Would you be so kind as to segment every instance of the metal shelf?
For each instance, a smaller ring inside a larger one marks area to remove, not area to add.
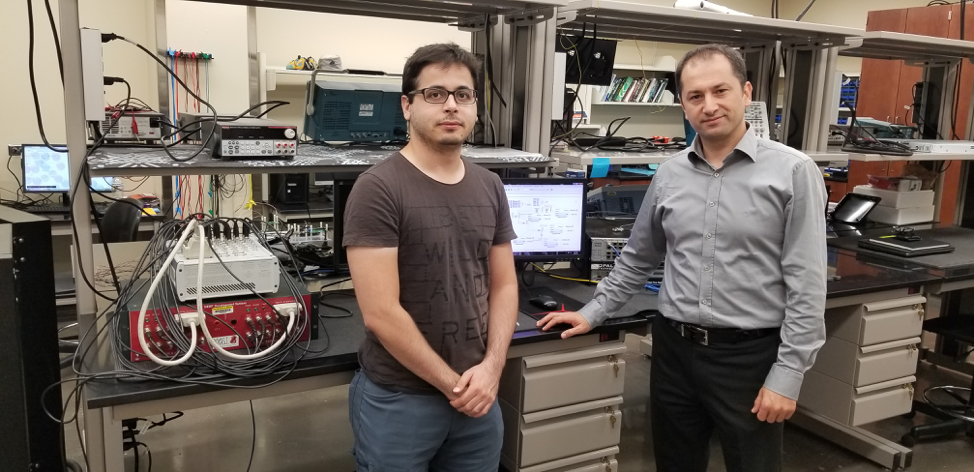
[[[553,151],[550,156],[559,159],[560,163],[582,166],[591,166],[595,158],[605,158],[609,159],[611,165],[625,165],[658,164],[675,155],[683,151],[681,150],[665,150],[658,152],[628,152],[595,150],[585,151],[584,152],[576,148],[569,148],[569,149]]]
[[[184,162],[173,161],[161,148],[132,148],[114,147],[97,149],[88,160],[91,176],[156,176],[269,173],[361,172],[385,159],[402,146],[327,146],[300,144],[295,157],[290,160],[273,160],[253,159],[227,160],[213,158],[207,149],[194,159]],[[463,148],[462,155],[478,165],[490,168],[548,167],[551,158],[540,155],[506,148],[479,147],[469,146]],[[181,159],[187,157],[198,149],[198,145],[179,145],[172,148],[170,152]]]
[[[837,150],[834,151],[830,150],[825,152],[821,152],[803,151],[816,162],[835,161],[842,161],[846,160],[864,162],[884,162],[907,161],[948,161],[953,160],[970,161],[974,161],[974,154],[942,153],[916,153],[911,156],[897,156],[849,152]]]
[[[851,38],[847,41],[848,47],[839,47],[839,55],[845,56],[878,59],[899,60],[904,60],[916,63],[929,64],[952,62],[965,58],[969,60],[974,59],[974,42],[901,33],[882,31],[866,32],[855,38]]]
[[[314,71],[304,70],[289,70],[278,67],[269,67],[264,70],[264,82],[267,91],[274,91],[283,86],[294,86],[305,87],[310,80]],[[354,74],[335,72],[323,72],[319,71],[316,80],[350,81],[372,83],[402,84],[402,74],[373,75],[369,74]]]
[[[594,105],[614,105],[635,106],[658,107],[679,107],[682,105],[678,103],[656,103],[634,102],[623,102],[601,101],[596,101],[591,104]]]
[[[593,32],[593,24],[597,25],[597,33],[599,37],[616,39],[658,41],[687,44],[701,44],[715,42],[739,45],[752,44],[765,44],[781,40],[784,47],[805,45],[826,46],[844,44],[847,37],[862,36],[863,31],[858,29],[754,16],[730,15],[614,1],[583,0],[571,2],[567,7],[559,7],[558,12],[559,21],[564,21],[560,28],[564,33],[581,34],[584,28],[589,35]]]
[[[209,3],[216,3],[339,14],[444,23],[468,23],[464,20],[482,21],[485,15],[502,15],[565,6],[569,0],[536,0],[528,1],[506,0],[467,1],[417,0],[380,1],[372,0],[191,0]]]

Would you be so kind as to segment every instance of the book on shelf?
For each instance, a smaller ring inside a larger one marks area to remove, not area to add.
[[[665,92],[668,84],[668,78],[642,78],[613,76],[610,85],[604,86],[597,90],[602,103],[634,103],[659,104],[666,96]]]

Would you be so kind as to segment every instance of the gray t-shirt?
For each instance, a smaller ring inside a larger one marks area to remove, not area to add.
[[[506,243],[516,238],[503,185],[497,175],[464,159],[465,175],[460,182],[449,186],[431,179],[398,152],[359,176],[353,188],[345,208],[343,246],[397,247],[401,305],[410,315],[433,350],[459,374],[483,361],[486,352],[489,281],[488,253],[491,246]],[[385,348],[371,330],[366,330],[366,338],[359,351],[359,364],[372,381],[387,387],[435,391],[433,387],[400,364]]]

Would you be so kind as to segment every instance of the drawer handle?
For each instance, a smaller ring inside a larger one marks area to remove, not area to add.
[[[913,398],[915,393],[914,388],[912,384],[905,384],[901,387],[908,390],[911,399]]]
[[[917,311],[919,318],[923,319],[925,314],[925,310],[922,304],[916,304],[912,307]]]
[[[605,407],[605,412],[611,415],[609,419],[611,428],[614,429],[614,427],[617,421],[614,408],[611,406],[607,406],[609,407]]]
[[[608,457],[602,457],[601,460],[602,464],[604,464],[606,472],[612,472],[611,463]]]
[[[916,344],[912,344],[905,347],[910,353],[910,357],[912,357],[914,353],[915,353],[919,350],[918,349]]]
[[[608,362],[612,365],[614,372],[616,378],[618,378],[619,370],[620,370],[617,357],[615,355],[611,355],[609,356],[608,357]]]

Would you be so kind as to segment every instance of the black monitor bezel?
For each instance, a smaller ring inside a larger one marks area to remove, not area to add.
[[[514,259],[516,263],[539,262],[561,262],[582,261],[588,259],[588,249],[586,244],[587,236],[585,227],[586,223],[586,205],[588,185],[588,178],[568,178],[547,177],[543,178],[501,178],[503,185],[529,184],[534,185],[582,185],[584,189],[581,208],[582,213],[581,224],[581,238],[578,252],[570,254],[546,254],[536,253],[522,254],[514,253]]]
[[[21,176],[22,182],[21,186],[24,193],[35,194],[58,194],[62,193],[66,194],[70,194],[73,186],[70,177],[70,156],[68,159],[68,171],[69,177],[68,181],[69,187],[67,190],[28,190],[27,184],[26,165],[26,156],[28,148],[47,148],[46,144],[21,144]],[[51,147],[66,147],[64,144],[52,144]],[[68,151],[65,149],[63,154],[67,155]]]

